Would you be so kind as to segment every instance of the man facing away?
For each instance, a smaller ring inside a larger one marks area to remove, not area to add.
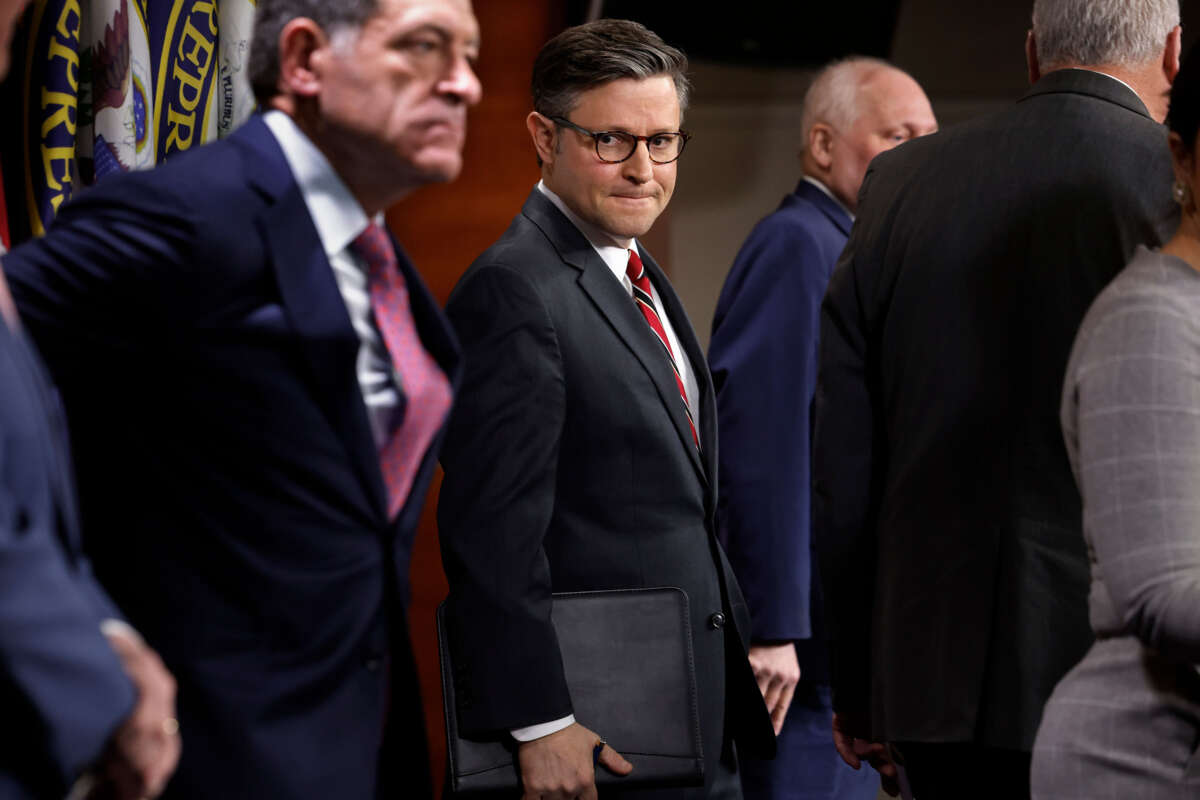
[[[404,607],[411,542],[458,371],[457,345],[431,295],[378,221],[383,210],[424,183],[454,179],[460,168],[467,107],[481,97],[472,68],[480,34],[468,0],[259,0],[249,73],[264,112],[227,139],[181,156],[150,172],[116,176],[67,205],[46,238],[14,250],[3,262],[21,313],[59,383],[72,418],[90,552],[118,602],[179,678],[179,723],[189,743],[167,795],[190,798],[359,798],[429,795],[430,783]]]
[[[0,733],[0,797],[12,800],[86,795],[90,790],[120,800],[157,796],[176,765],[180,749],[174,703],[175,683],[156,654],[127,626],[94,578],[80,547],[79,518],[62,414],[39,359],[25,334],[5,281],[0,272],[0,664],[0,707],[4,710]],[[0,81],[8,73],[11,35],[26,0],[0,0]]]
[[[716,394],[720,441],[719,535],[746,595],[752,617],[750,661],[778,732],[780,755],[773,761],[743,760],[743,789],[748,799],[874,800],[880,782],[871,771],[852,772],[841,762],[829,737],[831,715],[828,658],[810,526],[811,407],[817,379],[819,312],[829,277],[849,235],[862,178],[874,156],[908,140],[934,132],[938,126],[928,100],[917,82],[900,70],[878,59],[857,57],[834,62],[818,72],[805,96],[801,120],[802,180],[776,211],[759,222],[737,255],[717,305],[709,354]]]
[[[1158,245],[1173,228],[1172,173],[1161,124],[1179,56],[1178,4],[1173,0],[1036,0],[1027,50],[1032,89],[1011,108],[877,157],[864,181],[855,225],[822,307],[820,371],[816,400],[815,527],[833,638],[835,732],[839,749],[850,762],[888,740],[906,763],[915,795],[925,800],[971,795],[1010,798],[1029,796],[1029,755],[1044,703],[1058,680],[1090,644],[1086,601],[1088,570],[1076,492],[1056,416],[1067,356],[1078,325],[1093,298],[1124,264],[1137,244]]]
[[[709,374],[688,317],[662,271],[638,241],[670,201],[686,136],[679,131],[688,90],[684,55],[637,23],[606,19],[569,29],[544,45],[535,62],[532,81],[534,110],[526,119],[542,176],[504,236],[473,263],[454,291],[446,309],[465,349],[466,375],[442,456],[445,474],[438,510],[444,563],[450,583],[447,628],[463,672],[456,680],[464,731],[514,736],[526,799],[594,798],[593,748],[603,733],[574,718],[549,611],[552,592],[672,586],[689,595],[705,776],[704,787],[661,790],[654,797],[740,797],[732,741],[744,750],[773,750],[773,736],[740,639],[749,619],[739,590],[715,537],[715,407]],[[630,766],[610,747],[602,749],[598,767],[625,775]]]

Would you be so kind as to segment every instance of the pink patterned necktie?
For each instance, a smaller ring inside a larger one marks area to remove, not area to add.
[[[405,504],[417,472],[430,445],[445,420],[452,402],[452,391],[448,379],[421,343],[411,311],[407,287],[399,270],[395,253],[388,235],[379,225],[372,223],[350,245],[367,264],[369,293],[376,323],[406,398],[404,417],[380,448],[380,463],[388,498],[389,518],[394,518]]]
[[[630,249],[626,272],[631,282],[633,290],[633,299],[666,351],[675,379],[695,445],[699,449],[698,436],[687,397],[684,383],[677,366],[673,352],[664,328],[653,303],[651,285],[643,264],[637,252]]]

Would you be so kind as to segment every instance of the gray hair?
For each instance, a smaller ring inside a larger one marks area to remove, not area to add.
[[[622,78],[642,79],[665,75],[673,79],[682,113],[687,106],[691,86],[686,74],[688,61],[683,52],[666,44],[660,37],[641,24],[626,20],[603,19],[568,28],[544,45],[534,63],[531,84],[534,109],[545,117],[566,117],[574,108],[582,92]]]
[[[250,49],[247,74],[257,100],[262,105],[277,94],[280,69],[279,54],[279,37],[286,24],[296,18],[310,18],[331,37],[343,30],[361,28],[378,10],[378,0],[258,0]]]
[[[829,63],[819,71],[805,93],[801,116],[801,134],[800,153],[807,151],[809,134],[815,124],[824,123],[842,131],[852,126],[859,114],[859,89],[866,78],[880,69],[898,69],[886,61],[874,57],[852,56]]]
[[[1168,35],[1180,21],[1179,0],[1035,0],[1032,15],[1032,27],[1036,40],[1038,61],[1043,70],[1067,66],[1142,65],[1156,58],[1162,53]]]

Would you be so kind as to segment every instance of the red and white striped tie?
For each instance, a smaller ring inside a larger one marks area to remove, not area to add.
[[[697,449],[700,447],[696,428],[688,400],[684,383],[663,325],[655,309],[652,296],[651,285],[643,264],[636,250],[630,249],[626,272],[631,282],[633,290],[633,299],[666,351],[675,379],[682,402],[684,411]]]

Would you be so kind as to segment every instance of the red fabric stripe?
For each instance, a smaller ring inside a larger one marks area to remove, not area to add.
[[[684,384],[674,361],[674,354],[664,328],[659,317],[653,308],[646,303],[635,299],[635,304],[641,311],[651,328],[665,347],[671,359],[673,372],[695,444],[699,447],[698,435],[692,418]],[[627,274],[634,286],[648,297],[652,297],[651,285],[643,264],[636,251],[631,249],[627,269]]]

